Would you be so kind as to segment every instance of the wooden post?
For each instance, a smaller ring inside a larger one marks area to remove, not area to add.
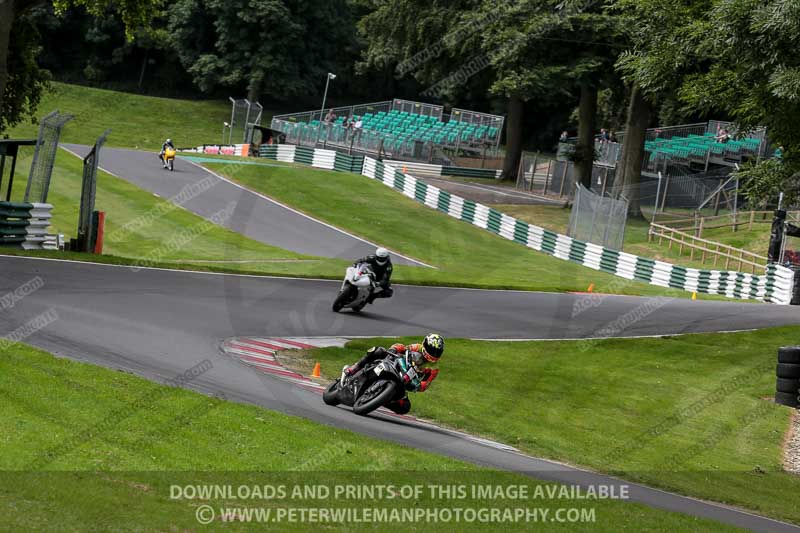
[[[719,208],[720,200],[722,189],[722,187],[724,180],[721,179],[719,185],[719,189],[715,197],[714,213],[714,217],[715,216],[719,215]]]
[[[564,161],[564,169],[562,174],[561,185],[559,193],[559,197],[563,197],[564,185],[565,184],[569,161]]]
[[[715,249],[714,260],[714,266],[716,267],[719,255],[719,244],[717,244]]]
[[[755,211],[751,211],[750,214],[749,226],[749,230],[752,230],[753,228],[754,219],[755,215]]]
[[[550,177],[552,160],[549,160],[547,164],[547,168],[545,178],[545,182],[543,194],[546,195],[549,182],[550,182]],[[536,166],[534,169],[534,174],[536,171]]]
[[[682,251],[684,242],[684,237],[685,236],[681,235],[681,239],[679,249],[679,255],[682,255]]]
[[[704,223],[705,217],[701,217],[699,223],[697,235],[697,237],[702,238],[704,226]]]
[[[665,204],[668,192],[668,189],[670,181],[670,177],[667,173],[666,177],[664,189],[663,194],[661,198],[661,201],[660,212],[664,213]]]

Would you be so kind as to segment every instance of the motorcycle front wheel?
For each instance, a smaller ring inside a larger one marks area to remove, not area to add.
[[[388,380],[379,380],[374,383],[357,398],[353,405],[353,412],[359,415],[365,415],[377,409],[390,401],[394,397],[396,384],[392,381]]]
[[[353,287],[348,285],[340,291],[333,303],[332,308],[333,312],[339,312],[343,306],[350,302],[352,299],[350,296]]]
[[[169,163],[169,169],[170,171],[174,171],[174,160],[170,160]]]

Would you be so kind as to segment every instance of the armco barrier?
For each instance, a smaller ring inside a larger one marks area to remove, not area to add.
[[[433,177],[450,176],[491,179],[498,179],[501,173],[499,170],[436,165],[402,161],[396,160],[384,160],[383,162],[399,169],[405,168],[405,172],[415,176],[426,177]]]
[[[688,268],[637,256],[571,238],[514,218],[487,206],[457,196],[425,183],[396,169],[393,165],[364,156],[361,174],[378,181],[427,206],[540,252],[593,269],[631,280],[698,293],[724,295],[731,298],[752,299],[786,305],[792,300],[794,275],[792,270],[778,265],[768,265],[764,276],[737,272]],[[289,154],[294,153],[294,162],[302,162],[297,155],[301,150],[314,151],[306,148],[279,145],[277,149],[263,150],[261,156],[290,161]],[[311,154],[303,154],[302,158],[311,161],[315,159]],[[318,161],[321,165],[327,156],[323,156]]]
[[[18,247],[25,249],[36,249],[51,248],[52,237],[47,232],[52,214],[52,205],[43,203],[28,203],[0,202],[0,245]]]

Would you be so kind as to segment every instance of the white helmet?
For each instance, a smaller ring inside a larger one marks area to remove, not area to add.
[[[389,256],[389,251],[382,247],[377,248],[377,249],[375,253],[377,260],[378,263],[381,264],[385,263],[388,260]]]

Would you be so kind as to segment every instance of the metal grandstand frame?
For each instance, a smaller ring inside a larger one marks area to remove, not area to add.
[[[427,116],[432,116],[436,117],[440,120],[443,120],[444,112],[444,107],[440,105],[430,104],[400,99],[394,99],[392,102],[392,110],[394,110]]]

